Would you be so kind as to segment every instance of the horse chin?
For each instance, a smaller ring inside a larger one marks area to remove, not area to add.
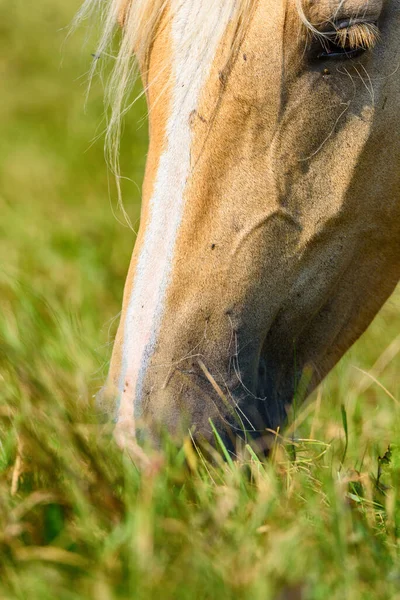
[[[114,422],[114,436],[117,443],[123,450],[138,445],[159,450],[170,443],[180,447],[187,440],[209,455],[222,445],[230,454],[237,454],[244,445],[249,443],[259,454],[266,455],[273,441],[271,431],[277,429],[286,419],[286,407],[290,402],[291,391],[283,382],[278,391],[274,387],[275,376],[271,372],[272,364],[267,357],[251,356],[248,361],[245,369],[232,373],[231,377],[226,376],[223,381],[215,378],[201,362],[176,369],[166,378],[164,373],[153,370],[154,378],[148,381],[140,400],[134,396],[132,387],[123,390],[111,378],[95,397],[95,405],[99,422]],[[287,396],[287,402],[282,396]]]
[[[163,389],[154,387],[138,411],[138,440],[159,447],[165,439],[179,446],[187,439],[209,456],[222,447],[232,455],[237,455],[246,444],[250,444],[259,455],[267,455],[276,437],[271,432],[286,420],[286,404],[271,388],[271,378],[267,376],[267,365],[265,359],[261,357],[257,368],[251,369],[254,377],[247,373],[241,373],[239,382],[236,376],[223,384],[206,371],[207,377],[200,367],[197,373],[192,373],[189,380],[178,371],[171,378],[168,386]]]

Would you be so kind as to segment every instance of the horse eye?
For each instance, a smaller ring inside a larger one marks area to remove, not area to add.
[[[354,58],[364,53],[365,49],[361,48],[355,49],[348,48],[344,48],[338,45],[331,41],[328,41],[328,43],[324,42],[322,51],[318,54],[317,58],[325,60],[328,59],[349,59]]]
[[[324,33],[319,39],[320,51],[316,57],[320,59],[349,59],[354,58],[371,49],[375,46],[379,39],[379,30],[376,23],[358,22],[345,21],[335,25],[335,30]]]

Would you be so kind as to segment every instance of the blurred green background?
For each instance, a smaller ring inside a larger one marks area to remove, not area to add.
[[[59,321],[69,321],[71,338],[86,349],[79,354],[79,369],[88,382],[103,379],[103,366],[109,356],[108,344],[115,329],[111,324],[120,311],[124,281],[135,238],[117,205],[114,181],[105,164],[102,133],[104,129],[103,87],[100,77],[95,80],[87,103],[88,73],[96,46],[96,34],[86,24],[69,37],[68,31],[80,1],[43,0],[28,4],[20,0],[11,3],[0,0],[0,270],[3,289],[2,299],[11,301],[2,309],[15,316],[30,294],[39,297],[56,312]],[[139,223],[140,188],[147,147],[146,109],[142,100],[136,104],[126,124],[122,156],[122,170],[132,180],[123,182],[124,204],[133,224]],[[41,348],[33,330],[27,327],[19,332],[27,344],[31,341],[46,362],[46,348]],[[20,285],[25,291],[9,297],[10,289]]]

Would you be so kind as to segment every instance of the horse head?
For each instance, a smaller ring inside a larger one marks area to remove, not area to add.
[[[139,422],[156,437],[164,427],[174,436],[192,434],[209,439],[212,434],[210,419],[227,444],[235,435],[255,437],[282,423],[301,379],[310,392],[364,331],[397,284],[400,274],[400,11],[396,0],[221,0],[134,0],[123,3],[120,12],[125,48],[136,52],[147,95],[150,137],[140,228],[125,288],[123,309],[108,381],[102,393],[104,407],[115,418],[118,430],[132,436]]]

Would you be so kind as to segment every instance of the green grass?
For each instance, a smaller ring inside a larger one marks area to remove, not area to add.
[[[271,460],[263,464],[246,448],[238,461],[207,464],[187,446],[179,450],[166,446],[163,452],[125,456],[118,451],[107,427],[98,427],[93,415],[92,398],[104,379],[134,236],[116,206],[116,193],[104,163],[102,141],[92,142],[102,129],[102,91],[100,83],[95,84],[85,112],[85,78],[94,45],[84,42],[84,30],[65,43],[66,30],[79,1],[43,0],[33,3],[0,1],[0,438],[0,599],[81,599],[110,600],[118,598],[225,599],[400,599],[399,537],[400,533],[400,336],[400,298],[395,295],[365,334],[314,396],[299,410],[277,443]],[[122,168],[133,180],[124,184],[124,202],[133,224],[138,221],[141,181],[147,144],[143,102],[138,104],[127,120],[122,151]],[[23,444],[26,461],[17,489],[15,482],[17,443]]]

